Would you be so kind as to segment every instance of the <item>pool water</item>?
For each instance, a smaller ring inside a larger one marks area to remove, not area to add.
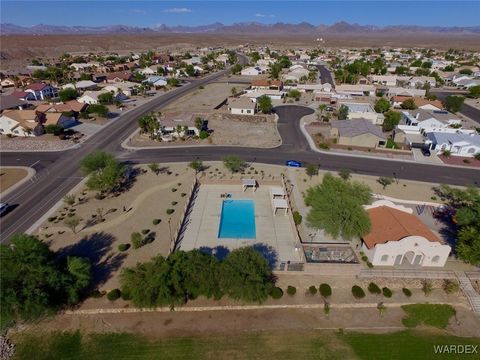
[[[252,200],[223,200],[218,237],[221,238],[248,239],[255,239],[256,235],[254,201]]]

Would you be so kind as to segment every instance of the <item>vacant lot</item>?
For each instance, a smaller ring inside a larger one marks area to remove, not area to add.
[[[161,109],[163,113],[176,112],[207,112],[212,110],[221,103],[228,97],[232,95],[232,89],[235,88],[236,92],[238,92],[246,88],[249,84],[234,84],[222,82],[213,83],[189,93],[166,107]]]
[[[2,167],[0,170],[0,193],[3,192],[25,178],[28,174],[27,170],[22,168],[10,167]]]
[[[469,345],[480,345],[480,338],[460,338],[429,330],[417,331],[407,331],[384,334],[348,333],[314,330],[289,332],[285,331],[254,331],[246,333],[234,333],[218,335],[201,335],[194,337],[177,337],[160,340],[150,340],[141,336],[121,333],[115,334],[98,334],[86,335],[80,332],[56,333],[52,334],[40,333],[28,333],[19,335],[14,338],[17,348],[16,360],[31,359],[104,359],[300,359],[363,359],[367,360],[436,359],[452,359],[451,355],[439,355],[434,353],[434,345],[444,344]]]

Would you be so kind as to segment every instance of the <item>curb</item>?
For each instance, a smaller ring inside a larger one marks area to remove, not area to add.
[[[18,182],[9,188],[2,192],[0,194],[2,197],[7,195],[15,190],[28,181],[34,177],[36,173],[35,169],[31,168],[32,167],[18,166],[6,166],[3,168],[16,168],[23,169],[27,171],[27,176],[26,176]]]

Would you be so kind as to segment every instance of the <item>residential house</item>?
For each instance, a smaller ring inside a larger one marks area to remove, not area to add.
[[[433,132],[426,133],[426,139],[425,144],[428,145],[431,150],[436,150],[440,153],[448,150],[452,156],[472,157],[476,154],[480,153],[480,135],[476,133],[470,133],[470,134],[459,131],[455,133]]]
[[[286,74],[282,75],[282,79],[285,81],[294,82],[298,82],[302,79],[308,77],[309,72],[307,69],[300,65],[294,65],[289,68],[289,72]]]
[[[382,125],[384,120],[384,115],[376,112],[370,103],[366,102],[349,102],[341,101],[337,103],[337,110],[343,105],[348,108],[348,119],[356,119],[361,118],[370,120],[371,123],[375,125]]]
[[[354,146],[360,147],[375,148],[384,146],[386,142],[386,139],[379,127],[373,125],[369,119],[355,119],[353,120],[335,120],[331,122],[331,130],[330,134],[332,138],[336,139],[339,145]]]
[[[284,97],[285,93],[283,91],[275,90],[247,90],[246,93],[242,94],[241,97],[246,97],[252,99],[255,103],[259,97],[263,96],[267,96],[271,98],[273,100],[280,100]]]
[[[143,83],[147,83],[157,88],[160,87],[165,87],[167,84],[167,80],[165,77],[159,76],[149,76],[148,78],[143,81]]]
[[[404,206],[396,205],[388,201],[379,201],[366,207],[371,223],[371,228],[369,233],[363,236],[361,249],[374,266],[389,266],[412,265],[423,267],[444,267],[451,250],[450,246],[442,243],[438,236],[431,231],[418,217],[412,214],[413,210]]]
[[[160,129],[158,133],[164,141],[169,141],[175,138],[179,138],[187,136],[199,136],[200,132],[196,125],[195,119],[199,117],[202,119],[204,118],[199,114],[183,113],[172,113],[163,115],[160,119]],[[202,121],[202,127],[206,127],[204,119]]]
[[[370,81],[372,84],[388,86],[396,86],[397,84],[397,75],[369,75],[368,77]]]
[[[0,87],[3,88],[15,87],[16,86],[16,82],[11,78],[7,77],[3,78],[2,78],[0,82]]]
[[[106,86],[101,89],[104,91],[112,92],[115,96],[121,93],[129,97],[133,95],[136,95],[137,91],[136,88],[138,85],[137,83],[129,82],[116,82]]]
[[[250,99],[246,97],[241,97],[239,98],[229,98],[228,101],[228,110],[229,110],[231,114],[246,115],[253,115],[256,113],[256,109],[257,105],[256,102],[255,102]]]
[[[86,91],[82,96],[77,99],[78,102],[91,105],[98,104],[99,104],[98,96],[103,93],[105,93],[105,91],[101,90],[103,91]]]
[[[22,100],[17,97],[10,95],[4,95],[0,96],[0,112],[3,112],[4,110],[17,109],[22,110],[29,105],[26,101]]]
[[[271,80],[264,79],[260,80],[252,80],[250,88],[253,90],[276,90],[281,91],[283,88],[283,82],[279,80]]]
[[[424,76],[414,76],[416,77],[411,77],[408,82],[409,86],[415,88],[424,87],[426,83],[427,84],[432,88],[436,86],[436,80],[434,77]]]
[[[415,97],[413,96],[421,97],[425,97],[426,93],[426,90],[422,89],[408,89],[401,87],[387,87],[389,88],[381,89],[377,89],[378,91],[383,93],[387,95],[388,99],[389,98],[396,96],[402,96]]]
[[[147,67],[137,71],[141,74],[145,76],[148,76],[153,75],[157,73],[157,70],[152,68],[153,67]]]
[[[31,83],[25,90],[25,92],[33,94],[34,100],[44,100],[48,99],[55,98],[58,96],[58,92],[56,88],[49,84],[43,83]]]
[[[36,100],[34,94],[30,93],[32,92],[18,91],[14,91],[9,95],[23,101],[34,101]]]
[[[441,111],[443,108],[443,103],[439,100],[431,100],[425,99],[421,97],[416,96],[412,97],[404,96],[395,96],[391,98],[391,103],[394,108],[401,108],[401,104],[408,99],[413,99],[415,106],[419,109],[435,111]]]
[[[111,83],[113,83],[131,81],[135,80],[135,78],[131,72],[127,71],[120,71],[116,72],[108,73],[106,75],[106,82]]]
[[[34,110],[10,110],[4,111],[0,118],[0,133],[6,135],[10,134],[10,135],[22,137],[28,137],[42,135],[44,132],[43,127],[52,124],[59,125],[65,128],[67,128],[75,124],[76,122],[75,118],[65,115],[62,113],[51,113],[53,112],[44,113]]]
[[[246,76],[255,76],[263,74],[266,72],[267,68],[258,66],[254,66],[256,67],[248,67],[241,70],[241,75]]]
[[[335,90],[337,94],[353,96],[375,96],[375,86],[371,85],[360,85],[342,84],[337,86],[336,85]]]
[[[57,103],[53,104],[47,103],[38,105],[35,110],[39,112],[45,113],[49,112],[68,113],[72,113],[73,117],[77,117],[79,113],[85,111],[89,104],[79,102],[76,100],[71,100],[64,103]]]

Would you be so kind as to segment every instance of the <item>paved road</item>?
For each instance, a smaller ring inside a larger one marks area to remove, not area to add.
[[[480,124],[480,109],[478,109],[472,106],[464,103],[460,112],[462,114],[468,117],[473,120],[479,124]],[[447,96],[450,95],[460,95],[464,96],[468,93],[467,92],[457,91],[459,90],[454,91],[450,91],[439,89],[433,89],[432,88],[431,93],[437,95],[438,99],[444,101]]]
[[[356,173],[378,176],[382,175],[391,176],[396,173],[397,178],[462,185],[480,184],[480,171],[476,169],[456,168],[404,162],[320,153],[310,150],[308,144],[299,127],[300,118],[312,112],[312,109],[293,105],[277,107],[275,110],[279,116],[279,131],[284,143],[280,147],[273,149],[259,149],[235,147],[199,147],[150,149],[134,151],[126,151],[120,147],[121,142],[129,136],[137,126],[136,119],[141,115],[165,105],[198,86],[214,80],[223,74],[216,74],[178,89],[124,114],[111,125],[101,131],[78,148],[63,152],[23,153],[14,153],[4,152],[0,154],[1,164],[5,166],[21,165],[34,167],[38,172],[35,179],[23,185],[3,199],[16,207],[2,218],[1,225],[0,241],[7,241],[12,234],[26,231],[34,223],[82,179],[79,170],[79,160],[92,151],[99,149],[111,152],[121,160],[133,163],[168,162],[185,162],[197,158],[204,160],[219,160],[226,155],[233,154],[239,155],[247,161],[276,164],[283,164],[288,159],[295,159],[307,163],[319,164],[323,169],[336,170],[347,168]]]

